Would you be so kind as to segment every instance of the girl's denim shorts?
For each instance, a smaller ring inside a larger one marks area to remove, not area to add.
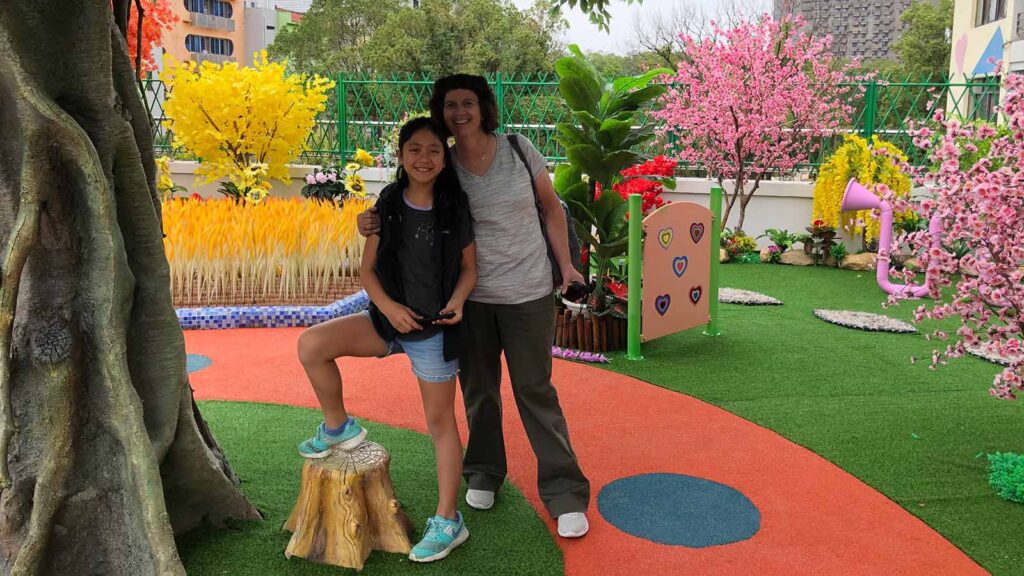
[[[444,360],[444,336],[443,331],[439,331],[433,336],[420,340],[414,340],[404,339],[400,334],[396,339],[386,343],[388,350],[382,357],[404,352],[410,359],[413,373],[420,379],[427,382],[446,382],[454,379],[459,371],[458,359],[448,361]]]

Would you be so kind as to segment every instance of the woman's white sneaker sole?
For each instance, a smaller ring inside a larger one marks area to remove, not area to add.
[[[466,499],[467,504],[471,507],[478,510],[487,510],[493,507],[495,499],[495,493],[490,491],[473,489],[467,490]]]
[[[564,538],[578,538],[584,536],[589,530],[589,523],[584,513],[567,513],[558,517],[558,535]]]

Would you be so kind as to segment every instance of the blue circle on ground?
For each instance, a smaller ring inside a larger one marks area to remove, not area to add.
[[[212,360],[207,356],[196,354],[187,354],[187,372],[191,374],[192,373],[208,367],[212,364]]]
[[[598,494],[598,508],[601,515],[610,523],[628,534],[662,544],[695,548],[701,548],[738,542],[751,538],[760,529],[760,512],[745,495],[731,487],[705,479],[684,475],[664,473],[654,473],[623,478],[607,484]]]

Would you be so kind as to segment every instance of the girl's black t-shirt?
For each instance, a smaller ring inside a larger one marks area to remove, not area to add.
[[[434,248],[436,216],[434,209],[417,206],[409,202],[403,195],[401,206],[402,213],[399,248],[397,254],[399,270],[401,276],[405,305],[422,316],[433,315],[440,311],[447,302],[440,302],[441,284],[441,266],[438,260],[438,251]],[[472,231],[469,216],[456,219],[460,222],[457,230],[442,230],[441,234],[456,234],[459,246],[463,248],[473,241]],[[421,330],[402,335],[403,339],[416,340],[428,338],[436,334],[440,330],[440,326],[430,325]]]

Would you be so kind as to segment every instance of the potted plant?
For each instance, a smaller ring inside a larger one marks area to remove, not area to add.
[[[779,263],[783,253],[790,249],[794,243],[798,241],[798,236],[784,229],[766,229],[764,234],[757,237],[762,238],[766,237],[772,242],[767,251],[767,261],[773,263]]]
[[[332,167],[325,167],[315,168],[313,173],[307,174],[305,178],[306,183],[301,190],[301,196],[319,201],[333,201],[338,204],[352,195],[361,198],[366,196],[366,185],[359,173],[362,169],[373,165],[374,161],[373,157],[364,150],[358,149],[353,161],[346,164],[344,168],[340,170]]]
[[[611,304],[607,284],[611,263],[626,252],[628,243],[627,202],[614,189],[615,185],[637,179],[644,179],[661,182],[665,187],[674,188],[675,178],[649,174],[622,175],[623,170],[640,164],[647,158],[641,150],[656,136],[652,125],[640,126],[639,111],[667,91],[666,85],[653,83],[657,77],[672,72],[662,67],[636,76],[625,76],[607,82],[575,45],[569,45],[570,55],[558,60],[555,67],[559,78],[559,90],[572,120],[557,124],[556,140],[565,148],[568,162],[557,167],[554,182],[555,189],[568,206],[573,223],[589,257],[589,269],[583,273],[593,272],[594,289],[588,302],[589,310],[581,316],[586,320],[614,314],[613,319],[620,315]]]
[[[837,233],[834,227],[826,224],[823,220],[818,219],[813,221],[811,226],[805,228],[809,233],[801,237],[805,252],[814,258],[816,264],[823,263],[825,259],[830,253],[831,248],[836,244],[835,239]]]

